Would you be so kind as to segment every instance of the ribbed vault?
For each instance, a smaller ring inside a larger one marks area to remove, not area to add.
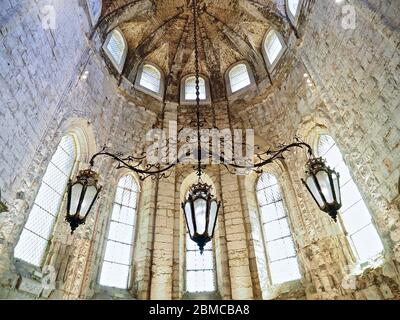
[[[139,0],[133,1],[125,0],[103,1],[103,10],[100,25],[101,31],[105,35],[114,28],[118,26],[123,32],[127,40],[129,49],[123,74],[133,82],[139,65],[145,61],[154,63],[161,68],[166,76],[167,94],[166,98],[173,101],[177,99],[180,81],[181,77],[194,72],[194,61],[193,24],[190,0],[169,0],[165,1]],[[212,96],[214,101],[225,99],[226,95],[224,75],[229,66],[238,61],[246,60],[252,69],[256,82],[260,82],[269,76],[262,56],[261,49],[265,33],[272,27],[284,34],[291,30],[285,13],[285,0],[198,0],[199,8],[201,72],[210,79]]]

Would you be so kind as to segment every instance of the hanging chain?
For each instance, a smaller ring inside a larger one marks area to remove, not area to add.
[[[199,53],[197,33],[198,27],[198,19],[197,4],[197,0],[193,0],[192,4],[193,16],[194,35],[195,63],[195,67],[196,89],[196,104],[197,112],[196,110],[197,120],[197,137],[198,147],[197,145],[198,150],[197,154],[198,158],[197,174],[200,179],[202,173],[201,166],[201,146],[200,123],[200,82],[199,59]]]

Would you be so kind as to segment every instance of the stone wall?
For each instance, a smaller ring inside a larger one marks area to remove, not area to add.
[[[400,235],[399,192],[400,159],[399,50],[398,17],[400,12],[394,1],[356,1],[352,4],[356,14],[355,29],[344,29],[341,24],[345,2],[327,1],[304,1],[305,6],[297,27],[299,38],[289,31],[287,59],[290,63],[281,65],[273,75],[272,86],[263,99],[255,103],[251,94],[238,104],[216,103],[211,108],[201,107],[208,127],[229,128],[254,128],[266,148],[291,141],[296,134],[314,146],[318,133],[327,132],[335,138],[371,212],[385,248],[381,263],[368,266],[358,274],[351,273],[356,263],[345,235],[338,226],[317,209],[301,183],[306,157],[302,150],[289,154],[279,165],[266,168],[279,176],[298,254],[302,278],[299,282],[273,287],[268,277],[268,268],[255,193],[256,175],[238,178],[217,165],[206,169],[222,205],[214,241],[217,282],[217,297],[224,299],[399,299]],[[132,270],[132,287],[127,291],[99,287],[98,281],[115,190],[121,172],[107,159],[100,160],[95,166],[101,173],[104,190],[86,224],[71,237],[60,212],[45,262],[56,270],[56,290],[42,290],[42,279],[33,277],[31,268],[13,263],[13,250],[29,213],[46,167],[62,136],[72,130],[84,130],[89,138],[78,167],[86,168],[89,156],[106,144],[112,152],[139,153],[145,149],[145,135],[154,125],[166,128],[171,120],[177,120],[179,126],[189,126],[194,114],[191,106],[182,106],[166,101],[147,106],[153,100],[129,92],[129,80],[115,76],[101,53],[101,36],[97,33],[91,38],[90,20],[84,1],[6,1],[0,17],[0,145],[0,185],[10,210],[0,214],[0,297],[11,299],[180,299],[185,298],[184,271],[185,260],[184,241],[185,226],[180,205],[183,189],[192,170],[190,165],[178,167],[168,179],[141,181]],[[54,5],[56,21],[55,30],[43,28],[48,4]]]

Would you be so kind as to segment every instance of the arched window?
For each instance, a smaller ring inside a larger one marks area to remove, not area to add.
[[[129,288],[131,269],[137,209],[139,188],[134,178],[130,175],[125,175],[120,180],[116,192],[106,245],[100,278],[100,285],[124,289]]]
[[[103,47],[109,57],[119,72],[122,72],[123,66],[125,61],[127,50],[127,46],[126,41],[122,33],[119,29],[114,29],[108,36],[106,41]]]
[[[159,70],[153,66],[149,65],[150,64],[145,64],[143,67],[140,79],[140,86],[141,86],[155,93],[160,93],[161,81],[161,74]]]
[[[102,6],[102,0],[87,0],[88,7],[89,9],[90,15],[92,22],[93,25],[96,24],[101,14]]]
[[[287,0],[287,4],[289,11],[293,17],[296,17],[298,8],[299,6],[299,0]]]
[[[339,148],[331,136],[327,135],[321,135],[319,139],[318,148],[318,154],[326,159],[328,165],[338,171],[340,175],[340,182],[342,201],[342,206],[340,218],[342,219],[344,227],[348,234],[349,241],[354,251],[360,262],[364,262],[382,252],[383,248],[382,242],[372,221],[371,215],[363,200],[358,188],[353,180]]]
[[[248,72],[247,67],[245,64],[241,63],[242,64],[238,64],[232,68],[229,72],[229,79],[231,88],[231,92],[234,93],[245,87],[249,86],[251,83],[250,77]]]
[[[14,252],[14,257],[38,267],[42,265],[46,250],[48,246],[54,226],[58,216],[69,178],[70,179],[77,157],[77,147],[75,139],[72,135],[65,135],[62,139],[56,151],[52,157],[44,175],[38,192],[28,218]]]
[[[194,76],[189,76],[185,81],[185,100],[191,101],[195,101],[197,97],[196,94],[196,77]],[[206,100],[206,87],[205,80],[201,77],[200,76],[199,81],[200,100]]]
[[[216,290],[214,255],[213,249],[212,242],[210,242],[205,246],[203,255],[201,255],[197,245],[194,241],[191,240],[189,234],[187,234],[186,239],[186,291],[190,293],[203,292],[212,292]]]
[[[269,68],[273,68],[276,64],[283,53],[285,47],[280,37],[276,31],[275,30],[271,30],[267,35],[264,42],[264,48]]]
[[[266,248],[272,283],[277,284],[283,283],[301,278],[298,265],[296,249],[294,245],[288,220],[287,213],[283,200],[282,195],[278,181],[274,175],[267,173],[263,173],[259,179],[257,185],[257,195],[261,218],[262,227]]]

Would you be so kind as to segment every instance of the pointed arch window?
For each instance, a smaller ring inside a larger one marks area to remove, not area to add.
[[[340,217],[348,236],[349,241],[360,263],[362,263],[374,257],[383,251],[383,247],[382,242],[372,221],[371,215],[357,187],[343,158],[341,151],[332,137],[328,135],[321,135],[318,144],[318,154],[326,159],[329,166],[339,172],[340,176],[340,185],[343,205],[341,211]]]
[[[213,245],[211,241],[205,246],[203,255],[201,255],[197,245],[194,241],[191,240],[189,235],[187,232],[186,239],[186,291],[190,293],[207,292],[214,292],[216,289],[216,280]]]
[[[285,49],[285,45],[281,37],[275,30],[271,30],[267,35],[264,42],[264,53],[266,57],[267,62],[267,66],[271,69],[273,69],[273,68],[279,60],[283,53]]]
[[[106,246],[99,283],[104,286],[113,287],[123,289],[129,289],[134,241],[137,207],[139,191],[139,187],[134,178],[130,175],[125,175],[119,181],[114,202],[112,214],[107,237]]]
[[[267,254],[267,259],[269,266],[272,284],[279,284],[299,279],[301,278],[296,251],[291,232],[288,220],[287,211],[283,199],[280,187],[277,178],[273,175],[269,173],[263,173],[258,181],[256,189],[258,202],[260,210],[261,220],[263,233]]]
[[[121,31],[117,28],[110,32],[103,47],[108,56],[118,71],[122,72],[123,67],[125,60],[127,52],[127,44],[125,39]]]
[[[197,97],[196,94],[196,77],[194,76],[189,76],[185,81],[185,100],[190,101],[195,101]],[[199,81],[200,100],[206,100],[206,84],[205,79],[201,77],[200,76]]]
[[[250,85],[251,81],[247,67],[245,64],[241,63],[242,64],[238,64],[232,68],[229,72],[229,79],[231,88],[231,92],[234,93]]]
[[[40,186],[32,208],[19,240],[14,251],[14,257],[21,260],[38,267],[42,265],[45,254],[59,213],[66,188],[77,159],[77,144],[73,135],[65,135],[62,139],[48,165]]]
[[[143,67],[140,80],[140,85],[145,88],[155,93],[160,93],[161,79],[161,74],[159,70],[155,67],[148,64],[145,64]]]

